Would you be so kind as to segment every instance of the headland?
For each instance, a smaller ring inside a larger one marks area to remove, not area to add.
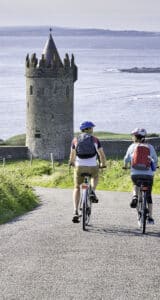
[[[160,73],[160,67],[153,68],[151,67],[132,67],[134,68],[119,69],[119,71],[123,72],[134,73]]]

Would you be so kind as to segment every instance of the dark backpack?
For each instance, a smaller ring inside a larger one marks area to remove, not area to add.
[[[147,144],[139,143],[135,149],[134,150],[132,159],[131,164],[131,166],[135,169],[142,170],[146,170],[150,168],[151,164],[150,153],[150,149],[148,145]]]
[[[86,133],[82,133],[77,137],[76,154],[79,158],[90,158],[95,156],[97,152],[94,143],[94,137]]]

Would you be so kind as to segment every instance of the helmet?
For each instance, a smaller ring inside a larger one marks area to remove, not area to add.
[[[147,131],[143,128],[137,128],[133,130],[131,134],[135,136],[139,135],[140,136],[145,137],[147,135]]]
[[[95,124],[90,121],[86,121],[80,124],[80,130],[83,130],[89,128],[95,127]]]

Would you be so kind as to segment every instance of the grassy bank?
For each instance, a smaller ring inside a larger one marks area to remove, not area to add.
[[[62,164],[55,163],[53,170],[50,162],[40,161],[34,161],[32,166],[33,170],[33,174],[31,171],[31,176],[28,176],[27,183],[34,186],[52,187],[61,188],[73,188],[73,168],[69,169],[67,162]],[[107,161],[107,168],[100,171],[99,183],[98,184],[97,189],[101,190],[120,191],[131,191],[132,187],[130,176],[130,172],[128,169],[127,171],[122,169],[123,164],[123,160],[111,159]],[[155,180],[154,184],[153,193],[160,194],[160,169],[157,169],[155,176]],[[43,167],[45,169],[43,172]]]
[[[73,188],[73,169],[69,170],[67,162],[59,163],[52,165],[50,161],[38,160],[33,160],[32,164],[28,160],[24,161],[20,161],[7,163],[4,167],[0,164],[0,224],[1,224],[35,208],[38,204],[38,200],[34,193],[32,187],[36,186],[60,188]],[[107,168],[100,172],[99,183],[97,189],[101,190],[120,191],[131,191],[132,187],[129,170],[126,171],[122,169],[123,161],[111,159],[107,161]],[[158,169],[155,176],[153,193],[158,194],[160,193],[160,169]]]
[[[9,171],[5,169],[6,170],[0,170],[0,224],[2,224],[33,209],[34,208],[38,205],[38,200],[33,190],[23,179],[17,168],[16,172],[9,172]]]

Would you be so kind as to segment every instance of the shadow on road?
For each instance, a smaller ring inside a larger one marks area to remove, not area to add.
[[[110,235],[127,236],[144,236],[142,237],[148,236],[146,237],[151,236],[156,238],[160,238],[160,232],[156,231],[150,231],[149,227],[148,233],[146,228],[146,233],[144,234],[141,233],[140,229],[132,229],[116,226],[111,226],[107,228],[103,228],[99,226],[89,225],[86,231],[90,233],[106,235]]]

